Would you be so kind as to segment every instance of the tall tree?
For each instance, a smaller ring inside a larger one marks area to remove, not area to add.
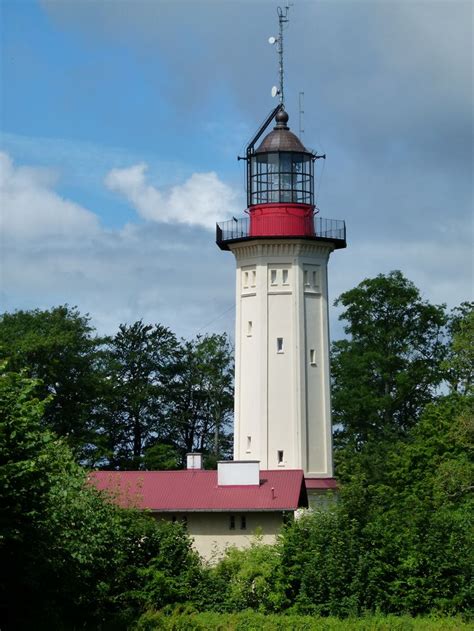
[[[181,342],[178,355],[175,377],[168,390],[168,426],[170,435],[183,453],[197,451],[211,453],[217,457],[229,452],[229,429],[233,406],[233,367],[232,350],[227,335],[217,335],[197,336],[194,340]]]
[[[432,400],[442,379],[441,362],[444,356],[443,331],[446,321],[445,306],[431,305],[421,297],[419,290],[399,270],[362,281],[357,287],[342,294],[334,304],[345,307],[339,319],[346,321],[344,329],[349,338],[335,342],[332,348],[333,404],[337,440],[341,443],[352,441],[358,446],[370,440],[403,435],[414,425],[426,404]]]
[[[104,399],[103,414],[103,432],[107,436],[109,465],[121,468],[138,468],[142,466],[142,458],[144,450],[153,440],[163,436],[163,421],[168,403],[167,393],[170,381],[175,375],[175,359],[178,343],[174,334],[166,327],[159,325],[146,325],[140,320],[130,325],[121,324],[118,332],[109,342],[105,357],[107,378],[109,385]]]
[[[10,368],[15,371],[25,369],[32,378],[39,380],[38,391],[40,397],[45,398],[49,397],[43,417],[43,423],[59,435],[67,437],[68,443],[82,459],[87,459],[90,451],[94,451],[95,431],[94,411],[101,387],[101,376],[98,360],[103,339],[96,337],[88,315],[81,315],[76,308],[65,305],[46,310],[18,311],[11,313],[5,313],[0,316],[0,359],[8,359]]]
[[[446,357],[442,364],[445,378],[452,392],[458,392],[462,394],[472,394],[474,386],[474,303],[470,302],[463,302],[461,305],[453,310],[449,318],[448,325],[449,343]]]

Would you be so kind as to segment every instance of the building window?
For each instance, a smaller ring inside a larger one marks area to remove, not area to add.
[[[252,336],[252,330],[253,326],[252,321],[248,321],[247,324],[247,335],[248,337]]]
[[[315,349],[311,349],[310,352],[310,361],[311,365],[316,365],[316,356]]]
[[[229,529],[231,530],[235,530],[235,517],[234,515],[230,515],[229,518]]]
[[[305,286],[309,286],[309,275],[307,270],[304,270],[304,284]]]
[[[282,353],[284,352],[283,347],[283,339],[282,337],[278,337],[277,340],[277,353]]]
[[[282,450],[278,450],[277,453],[277,459],[278,465],[282,465],[283,464],[284,456],[284,451]]]
[[[247,436],[247,448],[246,450],[248,454],[251,450],[251,436]]]
[[[244,288],[248,288],[249,284],[249,273],[250,272],[246,271],[244,273],[244,279],[243,284]]]
[[[282,270],[282,283],[285,285],[289,284],[288,283],[289,273],[287,269],[283,269],[285,270]]]
[[[277,283],[277,270],[271,270],[270,275],[271,285],[276,285]]]
[[[252,270],[252,287],[255,287],[256,285],[256,270]]]
[[[313,286],[316,287],[318,286],[318,275],[317,271],[313,271],[312,276],[313,274]]]
[[[246,517],[245,515],[242,515],[240,519],[240,528],[241,530],[245,530],[247,528]]]

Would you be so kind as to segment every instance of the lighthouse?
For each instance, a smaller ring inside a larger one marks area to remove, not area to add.
[[[328,312],[328,263],[331,252],[346,247],[345,221],[319,218],[316,211],[314,165],[321,156],[307,148],[291,130],[283,99],[283,63],[281,38],[280,72],[280,102],[264,121],[248,145],[244,159],[246,164],[247,200],[246,216],[217,224],[216,241],[220,249],[232,252],[236,262],[235,394],[234,411],[234,461],[258,460],[262,469],[302,469],[309,489],[313,488],[311,481],[331,479],[333,475]],[[282,39],[282,22],[280,13],[280,35]]]

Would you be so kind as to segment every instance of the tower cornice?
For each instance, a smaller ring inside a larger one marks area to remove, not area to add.
[[[280,241],[270,240],[260,240],[248,241],[229,244],[229,248],[237,259],[237,261],[249,258],[291,256],[289,257],[308,256],[320,256],[326,259],[335,248],[331,242],[317,242],[300,239]]]

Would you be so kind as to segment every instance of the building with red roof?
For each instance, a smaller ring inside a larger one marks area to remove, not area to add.
[[[90,474],[90,482],[123,507],[146,509],[156,518],[184,522],[198,552],[207,559],[217,556],[229,545],[244,547],[250,544],[253,535],[258,529],[264,542],[271,544],[286,519],[293,518],[295,511],[308,506],[303,470],[259,470],[259,462],[220,462],[217,470],[190,469],[179,471],[97,471]]]

